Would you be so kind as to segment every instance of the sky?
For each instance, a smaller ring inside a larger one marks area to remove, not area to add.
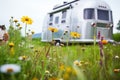
[[[11,16],[20,21],[21,17],[24,16],[28,16],[33,19],[33,24],[28,26],[28,29],[34,30],[36,34],[37,33],[39,33],[43,30],[42,29],[44,18],[48,12],[52,10],[52,9],[55,5],[60,4],[64,1],[70,2],[68,1],[74,1],[72,0],[0,0],[0,25],[4,25],[3,24],[7,27],[8,30],[10,24],[9,21],[11,17]],[[113,16],[114,26],[113,32],[115,33],[117,32],[116,28],[118,21],[119,19],[120,21],[120,8],[119,10],[120,4],[120,0],[102,0],[106,2],[110,5],[110,6],[113,12]],[[20,23],[22,24],[22,27],[24,27],[24,24]],[[24,28],[23,29],[24,31]]]

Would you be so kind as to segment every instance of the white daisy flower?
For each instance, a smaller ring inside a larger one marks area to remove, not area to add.
[[[116,55],[115,58],[118,59],[119,59],[119,56]]]
[[[58,80],[64,80],[62,78]]]
[[[50,73],[47,69],[45,72],[46,74],[50,74]]]
[[[82,65],[79,60],[76,60],[73,62],[75,66],[81,66]]]
[[[5,64],[0,67],[0,72],[3,73],[11,73],[11,74],[20,72],[21,71],[21,67],[19,65],[15,64]]]

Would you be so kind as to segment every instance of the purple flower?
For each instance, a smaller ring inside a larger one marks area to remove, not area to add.
[[[100,48],[103,49],[103,45],[101,41],[98,42]]]
[[[97,34],[98,39],[100,39],[101,35],[99,30],[98,32],[98,36]]]

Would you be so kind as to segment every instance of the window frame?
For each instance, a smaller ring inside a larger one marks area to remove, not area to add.
[[[83,12],[84,12],[84,17],[83,15],[84,19],[95,19],[95,9],[93,8],[85,8]],[[91,18],[89,15],[90,13],[92,16]],[[90,11],[90,10],[92,10],[92,15]],[[89,11],[88,12],[88,10],[89,10]],[[86,13],[86,11],[87,11],[87,12]]]
[[[97,19],[100,20],[109,21],[109,19],[110,21],[109,10],[97,9]],[[105,13],[105,12],[107,12],[106,16]],[[102,13],[99,12],[102,11]],[[103,12],[104,10],[104,14]],[[101,17],[101,15],[102,15],[102,16]],[[103,20],[103,18],[104,18],[104,19]]]

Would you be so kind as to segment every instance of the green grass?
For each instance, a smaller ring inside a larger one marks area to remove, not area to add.
[[[31,36],[31,34],[26,35],[26,37],[22,37],[21,34],[21,29],[15,26],[10,26],[8,31],[9,35],[9,39],[4,45],[0,45],[0,68],[1,70],[1,66],[5,64],[16,64],[20,66],[21,68],[20,72],[13,74],[9,72],[14,72],[14,70],[10,68],[6,69],[6,71],[4,74],[0,69],[0,80],[119,80],[120,78],[120,45],[111,44],[109,43],[105,45],[103,45],[103,48],[99,47],[99,45],[98,44],[84,45],[86,44],[77,45],[79,44],[74,45],[74,44],[67,46],[62,46],[64,47],[59,46],[55,46],[50,44],[51,43],[44,43],[38,38],[34,39],[30,39],[32,38],[27,36]],[[15,45],[11,47],[10,47],[10,43],[12,43]],[[13,24],[13,21],[10,23]],[[29,32],[31,31],[30,29]]]
[[[92,45],[76,45],[60,47],[59,45],[59,47],[51,45],[48,43],[43,43],[38,39],[33,39],[32,41],[28,41],[30,42],[26,44],[28,45],[30,44],[35,46],[31,49],[31,47],[27,47],[25,48],[24,46],[20,47],[14,47],[15,54],[11,56],[9,51],[9,47],[8,44],[0,46],[0,65],[7,64],[7,63],[18,64],[21,66],[21,72],[16,74],[14,74],[14,78],[13,79],[13,75],[0,73],[0,80],[23,80],[33,80],[31,79],[36,78],[39,80],[57,80],[61,79],[68,80],[111,80],[115,79],[118,80],[120,75],[120,72],[115,73],[114,70],[115,69],[119,69],[120,65],[120,59],[115,59],[115,56],[120,56],[120,49],[119,51],[120,45],[115,45],[115,46],[111,44],[104,45],[104,49],[103,49],[105,56],[105,62],[104,60],[105,65],[103,66],[102,66],[99,64],[100,60],[100,52],[98,44],[95,45],[95,47]],[[18,58],[23,55],[27,56],[31,59],[20,61]],[[75,65],[74,62],[76,60],[81,61],[83,62],[79,65]],[[49,73],[46,73],[46,71],[49,71]],[[62,65],[64,67],[61,69]]]

